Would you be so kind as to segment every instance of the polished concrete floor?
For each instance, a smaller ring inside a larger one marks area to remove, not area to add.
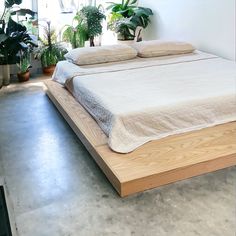
[[[148,236],[234,236],[236,220],[236,168],[230,168],[217,172],[183,181],[122,199],[117,194],[76,136],[44,93],[41,84],[34,83],[12,87],[0,91],[0,176],[4,177],[8,193],[9,202],[13,211],[18,235],[23,236],[106,236],[114,235],[125,236],[131,235]]]

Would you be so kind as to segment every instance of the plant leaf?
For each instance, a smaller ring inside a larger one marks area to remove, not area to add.
[[[6,41],[6,40],[10,37],[5,34],[0,34],[0,44]]]

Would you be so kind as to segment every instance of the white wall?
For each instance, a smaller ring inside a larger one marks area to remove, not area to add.
[[[236,15],[236,0],[139,0],[139,5],[146,7],[150,7],[154,12],[154,15],[152,19],[152,23],[144,34],[144,38],[149,39],[154,39],[158,38],[183,40],[191,42],[199,49],[216,54],[223,57],[234,60],[236,59]]]

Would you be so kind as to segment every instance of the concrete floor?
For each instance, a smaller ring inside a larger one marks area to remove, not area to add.
[[[4,177],[8,192],[8,196],[14,214],[18,235],[23,236],[108,236],[116,235],[158,236],[234,236],[236,219],[236,171],[235,167],[183,181],[122,199],[117,194],[76,136],[44,93],[41,84],[33,83],[34,84],[18,85],[0,91],[0,175]]]

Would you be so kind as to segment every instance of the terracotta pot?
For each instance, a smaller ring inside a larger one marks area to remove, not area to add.
[[[17,75],[19,82],[25,82],[29,80],[30,76],[30,72],[28,71],[26,72],[21,73],[23,72],[21,72],[17,73]]]
[[[54,71],[56,66],[55,65],[51,65],[51,66],[41,68],[43,69],[43,73],[46,75],[51,76],[52,75]]]

